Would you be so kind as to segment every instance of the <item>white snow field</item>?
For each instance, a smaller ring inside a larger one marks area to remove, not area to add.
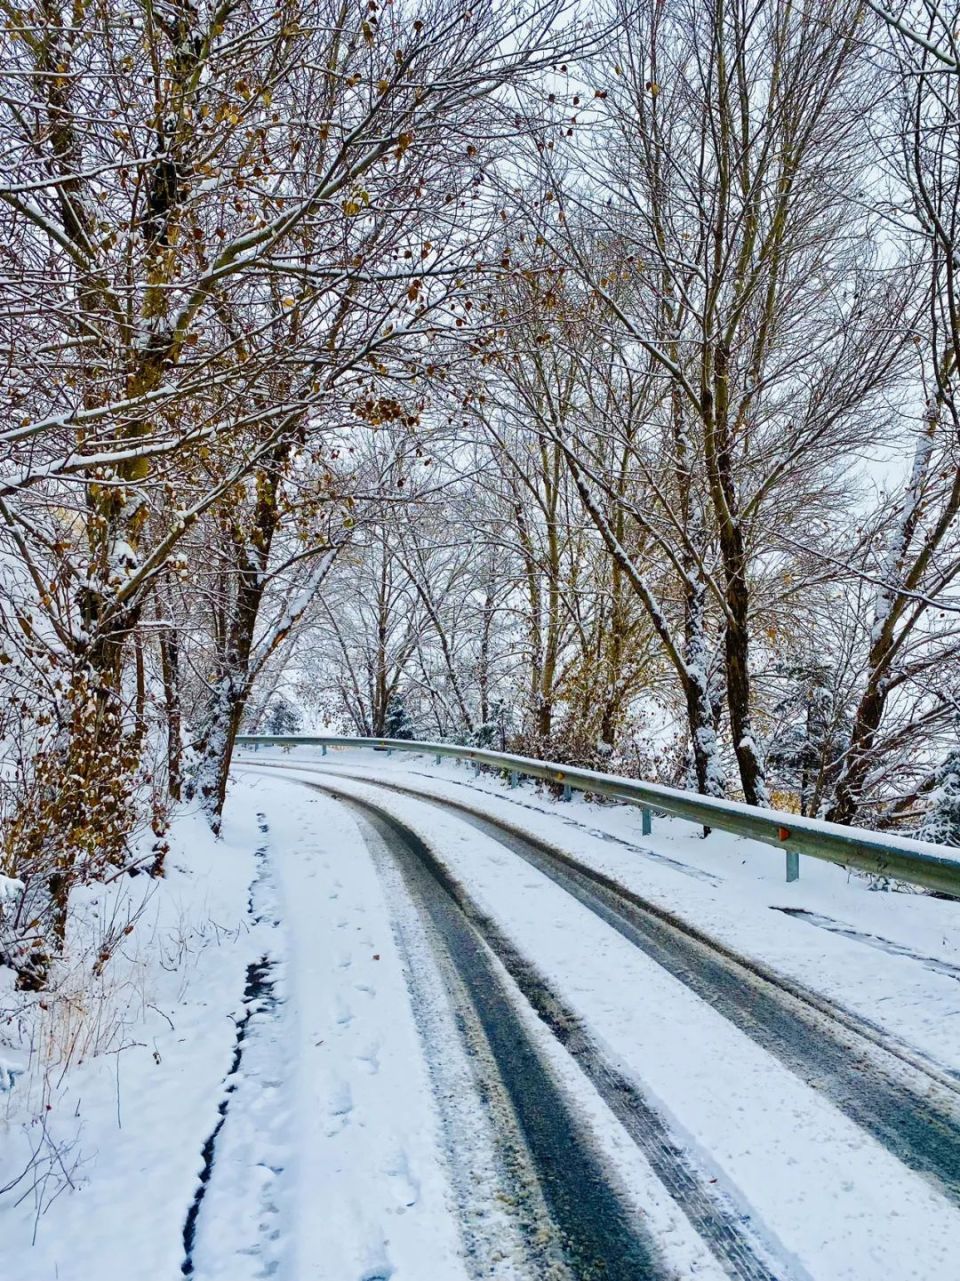
[[[66,981],[41,1010],[1,992],[0,1066],[0,1278],[16,1281],[278,1277],[282,1281],[556,1281],[600,1277],[841,1281],[946,1281],[957,1274],[960,1198],[954,1129],[960,1110],[960,904],[914,893],[878,892],[837,868],[802,858],[800,881],[785,884],[782,852],[663,819],[646,838],[631,807],[557,802],[530,785],[508,791],[495,777],[427,758],[355,751],[259,753],[238,761],[222,841],[214,842],[198,816],[179,821],[165,881],[136,878],[86,892],[78,917],[142,914],[92,995]],[[770,992],[758,978],[756,1009],[736,1007],[705,943],[702,965],[664,963],[525,848],[523,833],[593,869],[722,945],[718,956],[769,975],[789,1030],[802,1015],[805,1044],[763,1031]],[[595,1203],[619,1270],[602,1274],[589,1262],[589,1210]],[[506,843],[474,816],[430,801],[456,802],[514,830]],[[513,1021],[500,1042],[484,1021],[491,1008]]]

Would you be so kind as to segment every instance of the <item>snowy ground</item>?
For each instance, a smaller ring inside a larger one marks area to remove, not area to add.
[[[137,879],[87,894],[80,921],[139,919],[96,991],[82,994],[78,972],[40,1009],[22,1010],[0,1026],[0,1060],[21,1073],[0,1097],[0,1189],[0,1267],[0,1276],[23,1281],[112,1281],[113,1277],[281,1278],[290,1281],[454,1281],[575,1276],[546,1238],[531,1245],[528,1222],[547,1215],[527,1174],[515,1103],[502,1097],[482,1046],[465,1032],[457,982],[439,960],[434,938],[385,840],[356,811],[303,783],[322,765],[338,790],[375,804],[424,838],[482,914],[564,1002],[602,1061],[624,1074],[665,1136],[667,1155],[756,1255],[756,1275],[824,1281],[924,1281],[951,1276],[960,1226],[956,1190],[912,1171],[825,1097],[542,873],[454,813],[371,784],[381,781],[464,802],[567,851],[724,943],[864,1019],[908,1061],[931,1068],[928,1086],[960,1080],[960,904],[917,895],[874,892],[832,867],[802,859],[800,882],[784,884],[782,853],[664,820],[643,838],[637,810],[551,800],[529,786],[510,793],[489,776],[420,758],[333,751],[326,759],[275,754],[284,771],[262,769],[263,753],[238,768],[222,842],[213,842],[197,817],[180,820],[165,882]],[[514,1003],[523,1030],[629,1213],[656,1247],[656,1276],[706,1279],[727,1275],[664,1183],[656,1149],[636,1141],[491,955],[488,962]],[[15,1011],[15,994],[0,990],[0,1009]]]

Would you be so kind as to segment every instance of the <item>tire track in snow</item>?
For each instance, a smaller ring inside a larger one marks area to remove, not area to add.
[[[954,1202],[960,1204],[960,1122],[956,1110],[957,1085],[889,1043],[879,1030],[869,1035],[868,1028],[819,999],[728,950],[609,878],[542,842],[449,803],[432,800],[426,803],[462,813],[463,819],[521,857],[567,891],[809,1084],[827,1096],[844,1114],[880,1142],[911,1169],[933,1179]]]
[[[497,799],[503,800],[541,816],[555,818],[564,824],[605,842],[618,845],[649,860],[660,864],[689,877],[717,886],[724,884],[722,877],[645,846],[639,845],[625,838],[589,825],[571,817],[522,800],[514,795],[497,795]],[[463,780],[450,780],[457,785],[483,796],[494,795],[489,790]],[[408,772],[435,782],[436,777],[422,771],[410,770]],[[432,798],[442,802],[443,798]]]
[[[502,795],[496,794],[496,798],[541,816],[547,816],[595,838],[621,847],[688,877],[717,886],[723,885],[723,879],[717,875],[645,846],[638,845],[625,838],[581,822],[571,817],[521,800],[515,795]],[[373,785],[387,787],[413,795],[419,799],[430,800],[460,808],[457,802],[428,793],[422,793],[366,775],[349,773],[350,766],[325,765],[320,768],[323,773],[337,774]],[[254,768],[295,769],[310,769],[313,765],[287,765],[281,762],[243,762]],[[460,779],[444,779],[442,780],[488,798],[495,793]],[[408,773],[437,783],[436,776],[419,770],[409,769]]]
[[[700,997],[879,1142],[909,1168],[927,1177],[954,1202],[960,1204],[960,1085],[955,1077],[868,1021],[710,938],[694,927],[569,854],[499,819],[493,820],[465,803],[418,792],[415,788],[356,775],[356,781],[393,792],[458,815],[545,874]],[[310,771],[334,779],[349,774],[310,767]]]
[[[661,1275],[653,1244],[647,1243],[646,1271],[637,1272],[638,1261],[626,1254],[609,1226],[610,1206],[596,1201],[597,1173],[590,1168],[589,1142],[563,1114],[567,1108],[529,1048],[521,1049],[525,1037],[503,996],[490,1005],[490,988],[497,982],[476,941],[477,934],[498,958],[544,1024],[575,1061],[646,1158],[650,1166],[728,1276],[738,1281],[778,1281],[795,1274],[784,1261],[772,1268],[742,1226],[743,1207],[732,1207],[721,1194],[714,1194],[689,1163],[657,1113],[646,1102],[637,1088],[603,1058],[575,1017],[488,917],[480,913],[465,891],[413,830],[377,807],[333,791],[338,800],[364,814],[395,853],[410,888],[438,930],[480,1018],[539,1169],[548,1180],[544,1192],[574,1254],[573,1274],[576,1278],[609,1277],[633,1281]],[[548,1099],[546,1123],[573,1137],[558,1150],[555,1136],[546,1135],[546,1168],[543,1154],[544,1134],[530,1132],[530,1125],[543,1126],[544,1099]],[[550,1185],[557,1174],[557,1150],[566,1151],[561,1163],[564,1179],[573,1178],[572,1200],[585,1199],[587,1205],[571,1207],[571,1189]],[[623,1209],[614,1209],[614,1224],[622,1221]],[[612,1264],[602,1256],[612,1250],[615,1258]]]
[[[390,905],[392,934],[402,963],[413,1016],[436,1108],[441,1146],[456,1207],[456,1218],[466,1270],[477,1281],[521,1281],[534,1276],[540,1281],[573,1281],[554,1238],[539,1228],[549,1216],[507,1096],[481,1030],[463,1012],[470,1002],[454,966],[437,946],[427,918],[408,890],[400,865],[389,845],[361,812],[354,815]]]
[[[884,1057],[899,1061],[923,1080],[919,1090],[924,1096],[932,1084],[960,1101],[960,1073],[938,1064],[876,1024],[816,992],[713,939],[682,918],[635,893],[621,883],[544,840],[501,819],[491,819],[487,813],[461,801],[422,792],[402,784],[372,779],[365,775],[350,775],[340,768],[257,764],[254,768],[297,769],[343,777],[373,787],[379,787],[489,825],[489,833],[502,844],[504,834],[615,895],[648,916],[769,986],[806,1009],[818,1028],[824,1018],[838,1027],[843,1034],[868,1043],[860,1052],[879,1050]],[[562,821],[594,835],[593,831],[574,820],[561,817]],[[643,853],[640,847],[632,846],[607,833],[606,839]],[[896,1064],[883,1068],[895,1081]],[[519,802],[513,802],[542,815],[544,811]],[[951,1115],[960,1103],[950,1105]],[[861,942],[875,937],[863,935]],[[485,795],[484,789],[470,788]]]
[[[373,805],[337,794],[335,798],[365,817],[391,849],[409,891],[429,922],[445,963],[453,967],[467,1002],[460,1003],[467,1038],[480,1031],[495,1064],[500,1084],[507,1095],[554,1226],[553,1254],[557,1246],[574,1281],[664,1281],[675,1276],[634,1216],[599,1159],[582,1125],[570,1110],[546,1062],[524,1028],[481,937],[450,894],[427,848],[416,834]],[[532,1225],[542,1234],[545,1224]],[[537,1275],[550,1277],[551,1270]]]
[[[943,974],[960,982],[960,966],[943,960],[920,953],[909,947],[872,933],[867,933],[845,923],[804,908],[789,906],[771,906],[772,910],[892,955],[901,956],[913,960],[932,972]]]

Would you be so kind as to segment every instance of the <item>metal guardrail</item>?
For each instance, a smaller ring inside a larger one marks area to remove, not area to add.
[[[608,796],[640,806],[643,812],[643,832],[648,835],[653,811],[764,842],[786,851],[786,881],[798,879],[800,854],[960,897],[960,860],[940,851],[945,847],[893,835],[885,835],[779,811],[768,810],[659,785],[515,755],[443,743],[340,736],[276,736],[244,735],[237,738],[238,745],[308,746],[327,747],[356,747],[434,755],[438,764],[445,757],[486,766],[506,773],[513,785],[524,775],[563,785],[567,797],[575,790]]]

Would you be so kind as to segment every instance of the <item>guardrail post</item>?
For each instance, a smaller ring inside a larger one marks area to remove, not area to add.
[[[647,836],[651,834],[652,830],[652,814],[649,808],[643,807],[641,810],[641,831],[642,835]]]
[[[322,756],[325,757],[327,756],[327,747],[325,743],[323,746],[322,744]]]
[[[572,790],[570,784],[564,784],[562,799],[568,802],[572,800]]]
[[[479,777],[480,773],[480,766],[478,762],[473,762],[474,773],[475,777]]]
[[[786,880],[788,884],[799,879],[799,854],[794,851],[786,850]]]
[[[512,788],[516,788],[519,783],[519,773],[515,770],[511,770],[509,776],[509,786]]]
[[[441,755],[437,752],[435,759],[435,764],[440,766],[442,758]]]

